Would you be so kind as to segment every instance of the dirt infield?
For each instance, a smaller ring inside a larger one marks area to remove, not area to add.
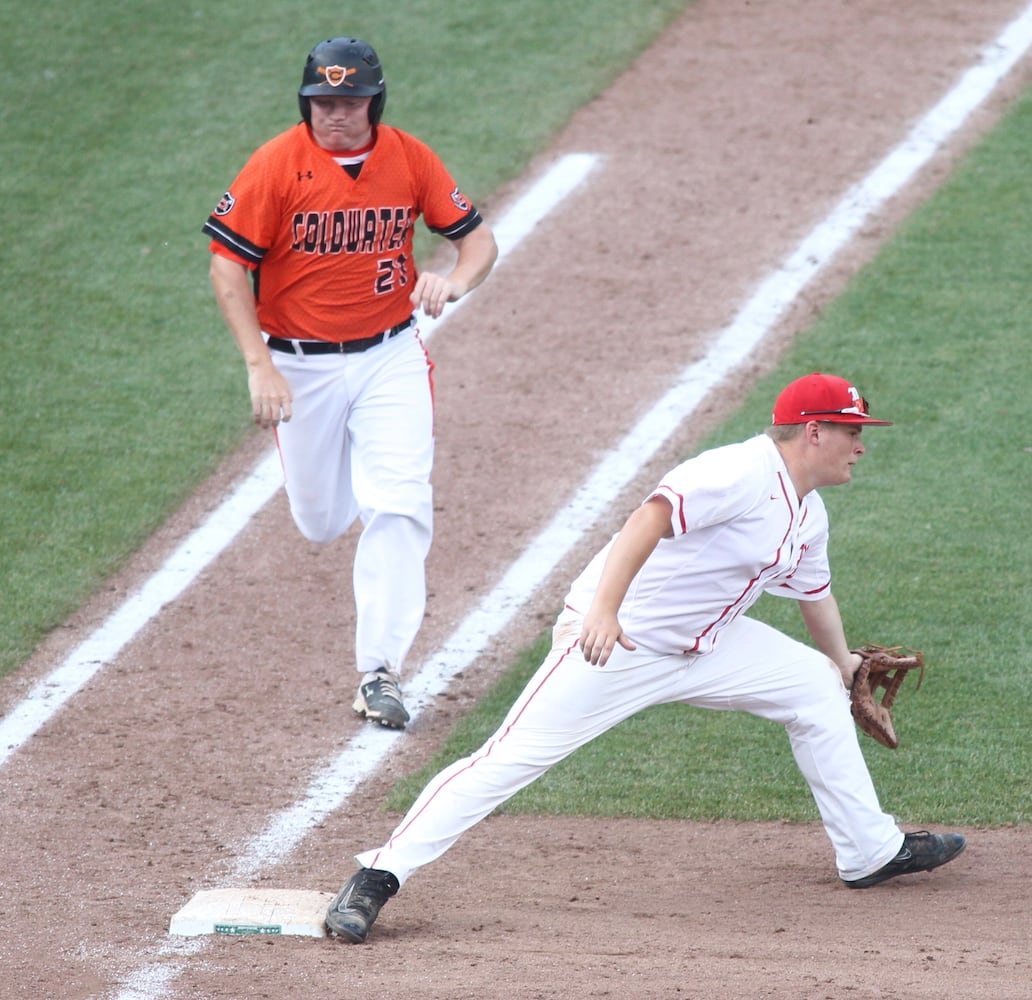
[[[1029,829],[970,830],[969,850],[948,869],[854,893],[837,884],[830,848],[819,825],[654,823],[498,816],[485,821],[390,903],[365,947],[313,939],[216,937],[185,955],[166,934],[169,919],[197,890],[222,885],[235,857],[273,811],[292,804],[314,771],[354,735],[347,570],[354,537],[320,549],[299,538],[281,495],[265,508],[230,550],[0,771],[0,997],[249,1000],[253,998],[585,998],[611,997],[1015,1000],[1032,996],[1032,921],[1024,887],[1032,872]],[[755,286],[953,83],[1020,7],[1017,0],[700,0],[614,87],[581,111],[531,172],[569,151],[601,153],[603,167],[500,268],[432,342],[438,394],[437,531],[429,566],[430,610],[411,665],[435,650],[593,467],[729,319]],[[957,155],[991,124],[1032,73],[1027,60],[954,141],[816,282],[767,343],[662,450],[604,522],[597,525],[448,697],[420,716],[380,775],[310,834],[287,861],[262,874],[262,886],[336,890],[357,850],[380,843],[395,821],[381,807],[391,777],[419,765],[518,648],[536,637],[554,616],[570,573],[615,527],[630,504],[719,418],[892,230],[897,221],[947,175]],[[106,590],[49,639],[25,671],[0,683],[0,711],[5,711],[115,607],[271,445],[256,435]],[[485,213],[498,214],[514,192],[501,192]]]

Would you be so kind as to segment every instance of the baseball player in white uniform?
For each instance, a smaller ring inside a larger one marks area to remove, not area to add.
[[[699,454],[670,471],[572,584],[554,629],[552,649],[493,736],[477,752],[452,764],[432,779],[384,845],[356,856],[360,868],[342,888],[325,918],[329,931],[351,942],[363,942],[381,907],[417,869],[440,856],[471,826],[578,748],[646,707],[675,701],[712,709],[745,711],[784,725],[798,766],[810,788],[833,849],[840,879],[851,888],[865,888],[897,876],[936,868],[960,854],[966,843],[961,834],[906,833],[880,806],[851,718],[848,689],[861,658],[849,649],[832,589],[828,557],[828,517],[818,489],[848,482],[865,449],[860,436],[865,425],[890,423],[870,417],[867,403],[852,384],[837,376],[814,372],[792,382],[778,395],[766,434]],[[795,598],[814,646],[797,641],[745,614],[763,592]]]

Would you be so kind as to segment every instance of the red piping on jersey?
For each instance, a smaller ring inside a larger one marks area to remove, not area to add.
[[[390,848],[398,838],[403,836],[413,823],[434,800],[455,778],[471,769],[491,755],[494,747],[505,738],[543,687],[570,654],[578,648],[579,638],[564,651],[553,666],[526,699],[522,708],[505,730],[487,744],[483,752],[475,757],[471,757],[468,764],[441,784],[418,812],[411,816],[408,823],[398,829],[385,846],[378,851],[369,867],[376,868],[382,851]]]
[[[762,568],[757,575],[750,579],[744,589],[732,603],[725,607],[719,616],[699,633],[693,646],[683,652],[689,654],[697,652],[702,638],[726,621],[734,620],[744,609],[742,606],[745,598],[754,588],[766,570],[777,564],[782,550],[791,532],[794,518],[792,511],[792,506],[783,476],[779,471],[777,474],[785,503],[790,513],[788,527],[776,551],[774,560]],[[807,512],[804,510],[804,521]]]
[[[687,533],[687,522],[684,507],[684,496],[676,491],[669,488],[661,482],[652,495],[656,497],[661,489],[672,494],[678,498],[678,515],[681,532],[683,534]]]

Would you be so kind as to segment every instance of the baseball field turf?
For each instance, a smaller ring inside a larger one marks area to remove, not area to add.
[[[6,238],[0,246],[5,286],[4,418],[0,441],[0,675],[16,670],[51,629],[100,586],[249,432],[246,393],[239,360],[213,304],[200,225],[244,156],[294,113],[281,82],[297,75],[298,53],[286,25],[309,24],[311,37],[340,31],[338,8],[327,3],[219,4],[217,18],[150,0],[125,10],[92,0],[0,12],[3,160],[0,184]],[[1032,207],[1026,174],[1032,103],[1026,96],[975,150],[750,395],[745,407],[706,443],[737,439],[763,426],[776,388],[831,356],[898,425],[888,433],[865,436],[871,453],[850,489],[828,492],[836,586],[851,637],[925,647],[932,667],[919,694],[906,690],[898,709],[906,755],[871,747],[868,755],[877,786],[896,808],[929,823],[1027,823],[1032,812],[1025,784],[1032,765],[1028,725],[1032,550],[1027,524],[1032,476],[1030,302]],[[607,84],[684,4],[670,0],[641,5],[585,0],[558,26],[549,0],[460,6],[428,1],[366,9],[345,29],[372,39],[391,72],[393,123],[430,139],[479,203],[515,176],[578,106]],[[778,729],[746,718],[664,708],[631,720],[518,796],[506,809],[660,816],[813,819],[815,812]],[[528,651],[431,766],[479,742],[540,658],[541,648]],[[760,605],[764,618],[801,635],[795,607],[771,600]],[[424,783],[419,773],[395,793],[396,808]],[[78,41],[58,54],[49,40],[58,34]],[[232,42],[215,28],[233,23]]]

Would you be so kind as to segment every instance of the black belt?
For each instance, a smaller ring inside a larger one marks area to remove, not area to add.
[[[369,337],[340,342],[326,341],[307,341],[268,337],[267,344],[270,349],[286,353],[310,355],[344,353],[360,353],[380,344],[409,328],[414,322],[414,316],[389,329]]]

